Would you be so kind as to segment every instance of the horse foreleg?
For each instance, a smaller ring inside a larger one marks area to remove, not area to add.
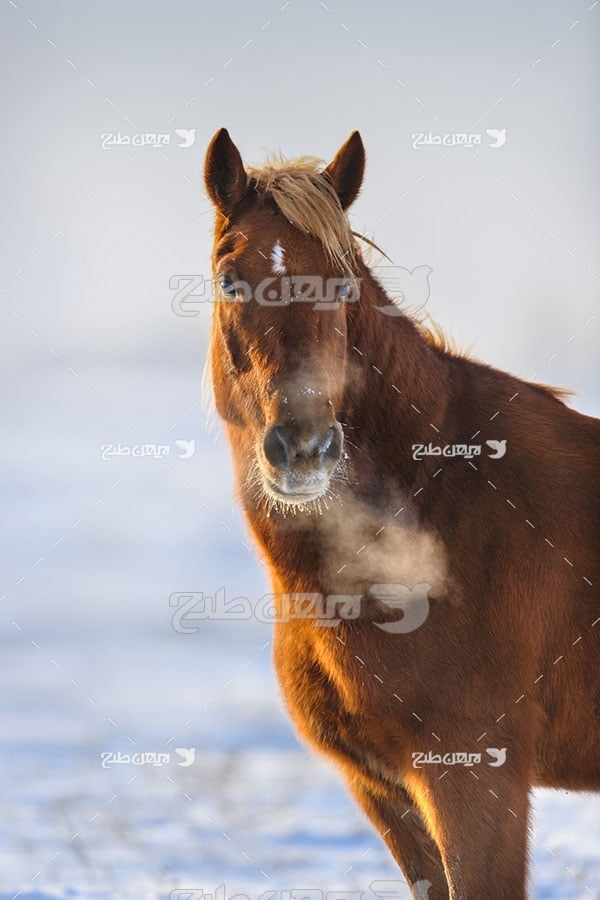
[[[439,848],[450,889],[450,900],[526,900],[528,818],[529,807],[528,780],[524,777],[518,778],[499,769],[479,769],[476,777],[472,770],[455,768],[444,773],[420,774],[420,784],[412,780],[411,793]]]
[[[406,792],[387,783],[367,781],[357,775],[348,779],[351,790],[359,804],[378,830],[404,874],[411,889],[414,900],[449,900],[450,894],[441,856],[437,847],[425,827],[420,813]]]

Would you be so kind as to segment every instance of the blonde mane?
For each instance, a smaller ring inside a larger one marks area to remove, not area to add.
[[[454,337],[446,333],[440,324],[432,318],[428,313],[422,316],[411,316],[417,327],[417,329],[431,347],[451,356],[470,357],[469,349],[460,347],[460,346]]]
[[[323,174],[324,163],[313,156],[304,156],[290,160],[280,156],[271,156],[262,167],[248,167],[248,174],[254,182],[258,195],[270,197],[287,220],[301,231],[317,238],[323,246],[330,262],[343,271],[353,271],[357,258],[357,251],[348,218],[341,206],[336,192],[332,184]]]

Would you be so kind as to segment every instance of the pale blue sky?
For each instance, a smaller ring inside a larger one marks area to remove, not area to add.
[[[587,3],[412,3],[266,2],[213,5],[198,2],[81,4],[37,2],[2,9],[3,42],[4,208],[10,210],[2,251],[3,302],[23,314],[23,322],[6,320],[7,357],[48,363],[48,343],[84,364],[87,359],[201,359],[208,316],[179,322],[170,312],[168,282],[170,274],[207,271],[212,216],[201,193],[201,170],[206,143],[217,128],[226,124],[246,159],[257,162],[268,148],[329,158],[353,128],[360,129],[368,151],[368,168],[362,195],[352,210],[354,226],[372,236],[400,266],[432,266],[430,312],[462,343],[497,366],[591,391],[591,367],[598,336],[598,321],[585,325],[598,306],[599,245],[597,80],[598,10]],[[101,132],[170,132],[175,128],[196,128],[196,141],[192,149],[140,147],[131,163],[131,147],[100,150]],[[484,135],[478,152],[457,147],[412,149],[413,132],[449,133],[468,131]],[[508,129],[505,147],[489,149],[485,128]]]

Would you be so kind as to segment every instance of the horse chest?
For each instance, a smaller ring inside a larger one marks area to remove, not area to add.
[[[379,659],[375,665],[368,639],[344,640],[348,633],[336,634],[328,629],[326,635],[304,627],[277,626],[274,657],[277,673],[288,708],[299,734],[319,750],[376,772],[397,770],[402,760],[408,757],[418,723],[417,718],[411,721],[398,692],[401,679],[405,690],[410,676],[397,667],[393,675],[385,660]]]

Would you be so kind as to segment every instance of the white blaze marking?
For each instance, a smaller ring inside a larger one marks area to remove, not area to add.
[[[274,246],[272,251],[270,257],[273,262],[272,270],[274,274],[283,275],[286,273],[286,268],[283,262],[285,250],[280,244],[278,240]]]

